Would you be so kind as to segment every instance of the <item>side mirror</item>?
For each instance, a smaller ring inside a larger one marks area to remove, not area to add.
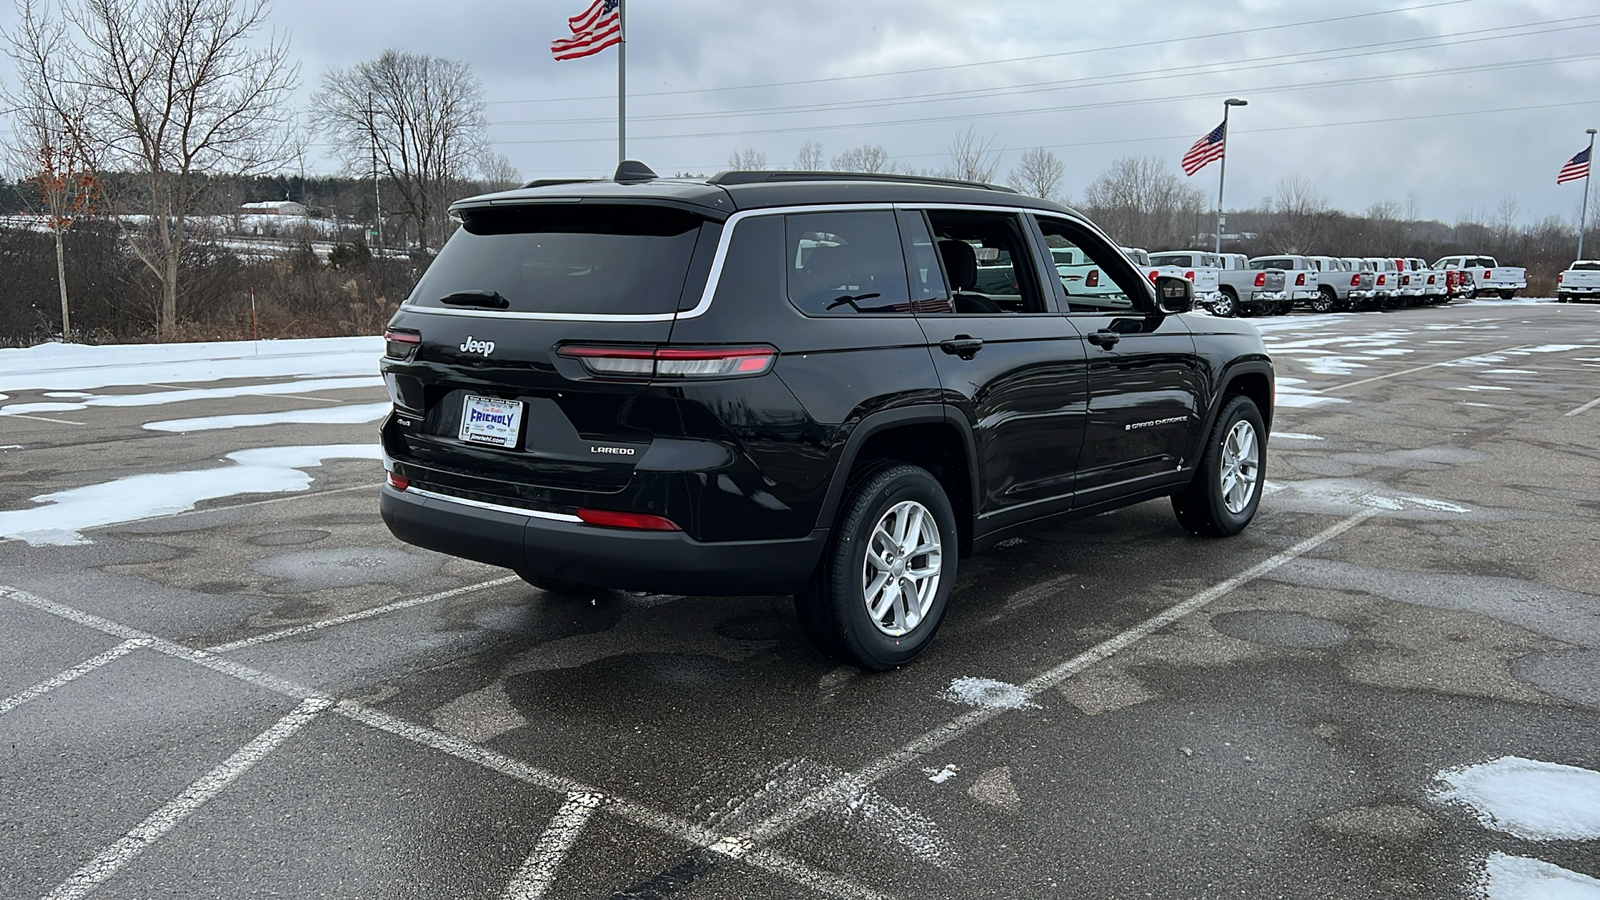
[[[1184,278],[1169,276],[1158,276],[1155,281],[1156,304],[1159,311],[1165,314],[1178,314],[1190,311],[1194,304],[1194,283]]]

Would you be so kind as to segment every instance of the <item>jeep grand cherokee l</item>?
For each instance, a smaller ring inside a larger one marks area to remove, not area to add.
[[[960,558],[1029,530],[1168,495],[1181,525],[1195,534],[1234,535],[1250,522],[1261,496],[1274,374],[1257,330],[1245,323],[1187,315],[1193,287],[1179,278],[1149,282],[1088,220],[1068,208],[992,186],[924,178],[735,171],[704,180],[661,179],[631,162],[611,181],[548,183],[460,201],[451,208],[462,224],[390,323],[382,369],[395,408],[381,429],[389,480],[380,499],[384,520],[403,541],[515,570],[529,583],[554,592],[601,588],[710,595],[793,594],[804,631],[828,655],[873,670],[904,664],[929,644],[950,600]],[[1053,259],[1067,252],[1089,264],[1062,278]]]

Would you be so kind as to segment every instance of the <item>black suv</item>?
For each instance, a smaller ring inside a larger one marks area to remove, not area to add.
[[[1193,286],[1177,278],[1148,283],[1113,243],[1077,212],[999,187],[939,179],[796,172],[732,172],[701,180],[661,179],[631,161],[611,181],[535,182],[522,189],[463,200],[451,207],[462,223],[390,324],[382,370],[395,407],[381,431],[389,478],[380,502],[385,522],[405,542],[512,569],[534,586],[560,592],[605,588],[707,595],[792,594],[807,635],[830,656],[870,669],[893,668],[920,653],[938,629],[955,581],[958,559],[1018,533],[1168,495],[1181,525],[1196,534],[1234,535],[1252,519],[1260,497],[1275,378],[1258,332],[1248,324],[1189,314]]]

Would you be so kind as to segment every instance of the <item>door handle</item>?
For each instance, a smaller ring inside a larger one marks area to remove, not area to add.
[[[958,356],[963,359],[971,359],[983,346],[983,340],[959,333],[955,338],[940,341],[940,347],[945,353]]]
[[[1109,349],[1121,340],[1121,335],[1116,332],[1108,330],[1099,330],[1088,334],[1086,338],[1090,343],[1103,349]]]

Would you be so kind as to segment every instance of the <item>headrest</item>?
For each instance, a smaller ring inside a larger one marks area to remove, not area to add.
[[[938,248],[951,284],[951,290],[971,290],[975,288],[977,277],[977,261],[975,249],[966,242],[942,237],[937,243]]]

